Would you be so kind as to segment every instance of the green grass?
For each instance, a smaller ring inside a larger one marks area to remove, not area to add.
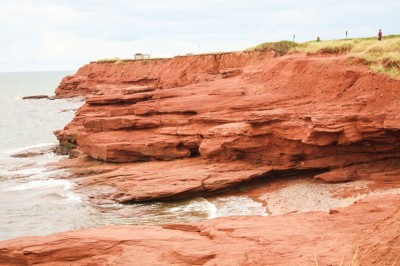
[[[382,41],[378,41],[376,37],[359,38],[321,41],[311,41],[303,43],[298,43],[287,41],[271,42],[263,43],[254,47],[247,49],[247,51],[251,51],[258,50],[262,51],[267,50],[273,50],[282,55],[289,53],[296,53],[300,52],[310,54],[318,54],[322,53],[329,54],[346,54],[351,58],[357,58],[362,60],[365,64],[369,65],[372,71],[389,75],[394,78],[400,79],[400,35],[390,35],[383,37]]]
[[[123,59],[119,58],[103,58],[105,59],[100,59],[94,62],[97,63],[109,63],[122,64],[129,61],[142,61],[142,63],[146,65],[149,62],[157,63],[158,60],[164,60],[167,58],[154,58],[140,59],[136,59],[136,60],[132,58],[131,59],[127,58]]]
[[[127,61],[130,61],[134,59],[128,59],[112,58],[103,58],[105,59],[100,59],[95,62],[98,63],[112,63],[121,64]]]
[[[289,41],[280,41],[278,42],[269,42],[263,43],[259,45],[246,49],[246,51],[257,51],[272,50],[282,55],[287,53],[299,45],[298,43]]]
[[[344,53],[348,52],[352,50],[354,46],[352,40],[334,40],[332,41],[313,41],[299,44],[291,49],[290,52],[303,52],[312,54],[317,53],[326,53],[335,54]]]
[[[313,41],[298,43],[290,41],[266,42],[249,48],[245,51],[261,51],[272,50],[281,55],[293,53],[297,53],[318,54],[322,53],[329,54],[347,54],[350,59],[354,58],[362,60],[365,64],[369,65],[371,70],[374,72],[386,74],[396,79],[400,79],[400,35],[384,36],[382,41],[377,41],[377,37],[372,37],[348,39]],[[128,61],[134,61],[134,59],[106,58],[95,61],[98,63],[109,63],[122,64]],[[146,65],[150,62],[157,63],[157,60],[161,60],[166,58],[153,58],[143,60],[142,64]],[[222,52],[218,53],[205,53],[201,55],[218,54],[223,54],[227,52]]]

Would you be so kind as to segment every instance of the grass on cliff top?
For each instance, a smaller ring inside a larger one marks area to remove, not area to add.
[[[123,64],[129,61],[140,61],[143,65],[147,65],[149,62],[156,63],[157,63],[158,60],[162,60],[166,58],[157,58],[139,59],[127,58],[123,59],[119,58],[103,58],[105,59],[100,59],[96,61],[93,62],[98,63],[106,63]]]
[[[254,51],[258,50],[261,51],[268,50],[272,50],[282,55],[287,53],[289,52],[297,46],[299,45],[298,43],[290,41],[280,41],[278,42],[266,42],[250,48],[246,49],[246,51]]]
[[[104,59],[100,59],[94,62],[99,63],[112,63],[121,64],[125,62],[133,60],[134,59],[129,59],[113,58],[102,58]]]
[[[387,74],[395,78],[400,79],[400,35],[392,35],[388,36],[384,36],[382,41],[378,41],[376,37],[349,39],[321,41],[312,41],[303,43],[299,43],[287,41],[273,42],[264,43],[254,47],[247,49],[247,51],[260,50],[273,50],[280,54],[303,52],[310,54],[326,53],[335,54],[343,54],[345,53],[352,57],[362,59],[365,63],[369,65],[372,71]]]

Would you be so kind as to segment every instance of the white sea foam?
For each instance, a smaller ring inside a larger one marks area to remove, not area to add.
[[[258,215],[267,216],[267,210],[261,203],[254,201],[250,198],[246,196],[230,196],[226,197],[220,197],[210,201],[214,204],[215,210],[210,218],[230,216],[253,215]]]
[[[218,212],[216,205],[210,202],[208,202],[209,204],[208,219],[212,219],[217,217],[217,210]]]
[[[183,204],[168,209],[168,212],[173,213],[184,213],[188,214],[193,213],[204,213],[207,217],[208,218],[212,218],[216,217],[217,210],[215,205],[206,199],[204,198],[196,198],[194,199],[189,201],[185,204]]]
[[[18,148],[11,150],[2,151],[6,154],[11,154],[18,153],[24,151],[29,151],[27,150],[38,148],[51,147],[57,145],[54,143],[42,143],[38,144],[32,145],[26,147]]]
[[[70,181],[66,180],[47,179],[49,180],[36,180],[32,181],[19,185],[6,188],[2,191],[15,191],[26,190],[42,188],[55,187],[61,187],[65,190],[67,190],[71,189],[73,185]]]
[[[75,194],[72,192],[68,192],[67,195],[67,199],[65,199],[69,202],[81,202],[82,200],[80,196],[76,194]]]
[[[16,171],[12,171],[13,174],[18,176],[22,175],[23,176],[28,176],[37,175],[42,173],[47,170],[47,169],[43,167],[38,167],[40,168],[32,168],[24,169]]]
[[[55,180],[59,177],[70,175],[48,164],[62,158],[51,151],[57,144],[57,140],[52,132],[65,126],[73,117],[73,112],[58,113],[60,111],[78,108],[83,102],[72,102],[65,100],[49,101],[45,100],[31,101],[21,100],[24,95],[52,94],[62,77],[73,73],[61,72],[36,72],[34,73],[0,73],[0,84],[1,90],[0,105],[3,111],[0,120],[0,240],[29,235],[42,235],[84,227],[93,226],[92,211],[87,204],[83,204],[86,198],[74,194],[73,184],[68,180]]]

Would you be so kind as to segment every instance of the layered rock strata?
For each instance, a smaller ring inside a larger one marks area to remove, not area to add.
[[[359,179],[357,171],[349,174],[343,169],[352,165],[387,160],[389,168],[396,168],[392,161],[400,156],[400,127],[398,110],[400,82],[383,75],[371,73],[368,68],[356,60],[341,56],[292,54],[280,56],[271,51],[258,51],[182,57],[170,59],[128,61],[121,63],[91,63],[81,68],[74,76],[66,77],[56,91],[59,97],[87,96],[86,104],[79,109],[74,120],[62,130],[55,132],[62,146],[73,155],[86,155],[97,160],[110,163],[119,163],[119,166],[81,183],[110,187],[105,197],[122,202],[134,202],[158,199],[169,199],[211,193],[232,187],[240,183],[260,178],[266,178],[277,173],[289,173],[299,171],[313,171],[317,174],[336,170],[319,178],[331,182]]]
[[[400,187],[399,97],[400,81],[370,72],[367,66],[345,56],[292,54],[280,56],[271,51],[180,57],[169,59],[87,64],[73,76],[65,78],[56,91],[59,97],[85,96],[88,100],[77,112],[75,118],[62,130],[56,132],[62,148],[76,158],[61,163],[74,171],[79,189],[91,198],[125,203],[182,198],[225,191],[244,182],[303,173],[325,182],[346,182],[360,179],[369,181],[367,190]],[[395,194],[366,199],[344,209],[332,209],[328,212],[291,213],[265,217],[230,217],[189,224],[172,224],[152,227],[118,226],[62,233],[44,237],[28,237],[0,242],[0,264],[5,265],[297,265],[375,264],[394,265],[399,260],[400,197]],[[338,197],[361,192],[347,188],[334,193]]]
[[[61,233],[45,237],[27,237],[0,242],[0,265],[7,265],[213,265],[354,265],[394,265],[398,262],[400,251],[400,208],[400,196],[387,196],[363,200],[350,207],[323,212],[298,213],[267,217],[257,217],[253,216],[222,218],[191,224],[172,224],[154,227],[128,226],[115,226],[95,229]]]

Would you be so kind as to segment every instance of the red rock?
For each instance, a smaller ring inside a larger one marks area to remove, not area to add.
[[[155,161],[143,163],[125,164],[115,168],[109,169],[104,173],[84,176],[80,178],[80,189],[98,199],[112,199],[119,202],[141,202],[155,200],[185,198],[195,195],[213,194],[216,191],[232,188],[243,182],[257,179],[269,173],[272,168],[259,166],[249,166],[243,163],[230,164],[222,163],[210,165],[206,164],[199,158],[189,158],[189,159],[166,161],[163,162]],[[78,173],[88,169],[96,169],[99,167],[90,162],[83,162],[78,159],[74,159],[71,163],[75,168]],[[109,188],[105,193],[104,189],[105,187]],[[79,164],[82,168],[78,169]],[[105,167],[102,163],[101,167]]]
[[[25,96],[22,98],[23,100],[32,99],[47,99],[50,97],[47,95],[35,95],[31,96]]]
[[[138,93],[143,92],[148,92],[153,91],[156,89],[153,87],[135,86],[128,86],[130,87],[126,87],[122,90],[122,94],[126,95]]]
[[[177,136],[166,135],[160,136],[153,135],[146,131],[136,131],[134,135],[129,131],[108,131],[89,135],[82,139],[77,139],[81,145],[81,149],[95,159],[99,159],[110,162],[130,162],[156,160],[169,160],[188,157],[192,154],[189,149],[185,147],[181,139]]]
[[[86,102],[87,104],[96,105],[101,105],[114,104],[121,103],[123,102],[121,97],[119,96],[105,96],[101,97],[95,97],[87,99]]]
[[[213,176],[222,163],[228,169],[245,166],[243,172],[230,175],[224,170],[219,169],[223,173],[206,189],[199,189],[197,184],[206,184],[202,178],[190,185],[177,186],[174,193],[167,181],[157,188],[157,194],[145,189],[140,191],[135,189],[148,181],[137,179],[129,186],[116,186],[130,200],[156,198],[189,196],[206,191],[221,190],[252,179],[253,174],[245,169],[262,169],[261,174],[267,174],[272,169],[290,172],[297,170],[318,169],[333,170],[318,177],[330,182],[348,181],[359,177],[334,170],[362,163],[372,163],[383,159],[399,158],[400,154],[398,111],[399,99],[395,97],[376,97],[377,93],[394,94],[400,85],[400,81],[390,79],[383,75],[373,75],[366,66],[356,63],[349,65],[346,56],[292,54],[278,57],[274,52],[242,52],[213,55],[189,56],[162,60],[150,60],[148,64],[137,61],[127,61],[122,64],[106,63],[92,63],[83,67],[73,76],[65,78],[56,91],[59,96],[68,97],[76,95],[91,96],[102,93],[101,97],[89,98],[71,123],[56,134],[62,146],[75,147],[93,158],[107,162],[131,163],[145,161],[162,161],[181,160],[173,166],[179,168],[169,181],[173,183],[192,175],[186,166],[196,160],[196,173],[203,172]],[[126,168],[127,174],[147,171],[147,164]],[[153,167],[163,169],[172,164],[165,162],[153,162]],[[163,179],[160,173],[156,180]]]
[[[314,179],[317,179],[322,180],[328,182],[347,182],[357,180],[359,177],[356,170],[349,169],[345,168],[346,169],[336,169],[326,173],[324,173],[314,176]]]
[[[298,213],[266,217],[256,216],[230,217],[183,225],[176,224],[150,227],[138,226],[114,226],[61,233],[43,237],[25,237],[0,242],[0,264],[5,265],[121,265],[200,265],[336,265],[342,264],[348,265],[355,261],[362,265],[371,265],[377,262],[388,265],[393,265],[397,262],[399,253],[400,203],[400,195],[369,198],[352,206],[338,210],[333,214],[325,212]]]
[[[377,74],[371,74],[367,67],[359,63],[348,64],[346,55],[318,55],[292,54],[281,56],[270,51],[191,56],[149,61],[146,65],[139,61],[128,61],[121,64],[107,63],[92,63],[81,68],[74,76],[66,77],[56,91],[59,97],[86,96],[88,102],[77,111],[75,118],[63,129],[55,133],[65,151],[79,157],[62,163],[79,177],[78,189],[94,200],[105,199],[124,203],[175,199],[226,191],[244,182],[283,176],[290,177],[302,171],[326,182],[346,182],[354,180],[369,180],[367,191],[399,187],[400,130],[398,97],[379,97],[379,95],[397,95],[400,81]],[[160,265],[258,265],[349,264],[359,254],[360,264],[373,264],[375,256],[381,264],[394,264],[399,255],[399,207],[400,199],[398,195],[373,198],[343,209],[333,209],[330,213],[292,213],[281,216],[261,217],[231,217],[185,225],[166,225],[162,227],[113,227],[56,234],[48,237],[19,239],[0,242],[0,262],[6,264],[53,264],[114,265],[130,263]],[[335,196],[355,195],[358,191],[332,191]]]
[[[99,132],[116,130],[125,129],[130,129],[141,128],[139,129],[147,128],[151,128],[156,127],[161,125],[161,121],[150,117],[144,117],[132,115],[126,115],[124,116],[116,116],[106,117],[96,118],[98,117],[91,118],[87,118],[83,125],[87,132]]]
[[[233,68],[235,69],[228,69],[220,70],[220,74],[221,73],[223,78],[229,78],[234,77],[241,74],[242,73],[242,69],[238,68]]]

